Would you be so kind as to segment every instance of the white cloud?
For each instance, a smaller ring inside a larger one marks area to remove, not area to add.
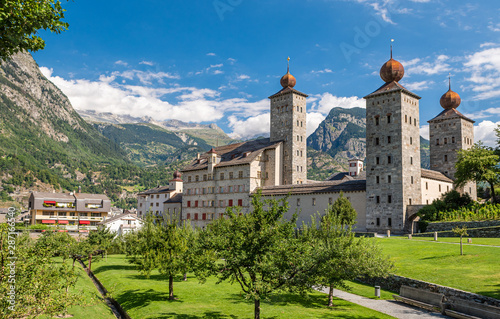
[[[436,82],[432,81],[419,81],[421,82],[405,83],[404,85],[406,88],[412,91],[419,91],[427,89]]]
[[[116,71],[112,73],[112,76],[126,78],[124,79],[132,80],[136,78],[143,84],[148,85],[152,84],[153,80],[161,84],[165,84],[164,79],[180,79],[179,75],[169,73],[161,72],[144,71],[136,70],[126,70],[128,71],[120,72]]]
[[[153,66],[154,64],[154,63],[150,61],[142,61],[138,64],[145,65]]]
[[[406,69],[405,72],[409,77],[414,74],[418,74],[433,75],[442,73],[449,72],[451,69],[450,65],[446,62],[450,60],[449,56],[444,55],[440,55],[435,58],[435,60],[430,62],[426,61],[422,61],[421,59],[414,59],[406,62],[402,62]]]
[[[229,127],[231,127],[233,131],[229,135],[230,137],[235,138],[249,138],[254,137],[259,135],[268,136],[270,127],[270,113],[266,113],[250,117],[242,120],[237,118],[236,116],[228,116],[229,123]]]
[[[498,44],[491,42],[486,42],[482,44],[481,43],[480,48],[487,47],[495,46]]]
[[[428,3],[432,0],[410,0],[411,2],[420,3]]]
[[[466,79],[473,84],[468,88],[477,93],[474,97],[475,100],[483,100],[493,98],[500,97],[500,47],[495,48],[491,48],[480,51],[466,57],[467,60],[464,64],[466,71],[471,72],[471,76]]]
[[[329,93],[323,93],[325,94],[312,96],[309,100],[312,105],[310,109],[311,112],[318,112],[325,115],[329,114],[330,110],[335,107],[350,108],[358,107],[365,108],[367,103],[362,99],[358,97],[354,96],[350,97],[338,97],[333,95]]]
[[[114,63],[117,65],[128,66],[128,63],[121,60],[119,60]]]
[[[494,129],[498,127],[499,124],[500,126],[500,121],[495,123],[491,121],[483,121],[476,126],[474,126],[474,129],[475,141],[482,141],[484,145],[490,146],[493,147],[497,146],[496,143],[496,137]]]
[[[430,136],[429,138],[429,125],[424,125],[420,127],[420,135],[424,138],[428,140],[429,140]]]
[[[326,116],[320,113],[314,112],[310,112],[312,113],[307,113],[307,121],[306,126],[307,124],[307,130],[306,135],[307,137],[312,134],[326,117]]]
[[[319,70],[312,70],[311,73],[314,74],[321,74],[328,73],[332,73],[334,72],[330,69],[326,68],[327,69]]]
[[[216,56],[216,54],[212,52],[210,53],[205,54],[208,56]]]
[[[496,32],[500,32],[500,23],[493,24],[495,23],[490,22],[488,26],[488,28],[492,31]]]
[[[466,116],[472,119],[479,119],[488,118],[494,116],[500,116],[500,107],[496,108],[490,108],[476,112],[467,114],[463,114]]]
[[[245,74],[240,74],[242,75],[237,76],[237,80],[240,81],[248,79],[250,79],[250,76],[249,76]]]

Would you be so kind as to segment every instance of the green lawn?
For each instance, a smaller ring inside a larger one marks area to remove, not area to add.
[[[362,283],[356,282],[347,282],[347,285],[351,288],[348,290],[344,290],[347,291],[347,292],[362,296],[373,299],[390,300],[394,299],[393,298],[393,294],[397,294],[397,293],[381,289],[381,297],[379,298],[375,297],[375,290],[374,286],[368,285]]]
[[[473,246],[474,245],[481,245],[500,246],[500,238],[471,238]],[[458,237],[439,237],[438,235],[438,242],[460,243],[460,238]],[[414,236],[412,240],[419,241],[434,241],[434,237],[418,237]],[[471,237],[464,237],[462,241],[465,244],[463,245],[467,244],[467,240]]]
[[[189,275],[187,283],[177,279],[174,284],[174,291],[178,300],[168,301],[168,283],[155,272],[148,280],[135,270],[133,265],[128,264],[123,255],[110,255],[107,260],[103,260],[93,265],[94,272],[112,295],[125,309],[131,317],[143,319],[152,318],[188,318],[192,319],[201,318],[233,319],[253,317],[253,303],[244,299],[240,294],[239,286],[226,283],[215,285],[215,280],[208,280],[206,284],[199,284],[195,277]],[[336,307],[329,309],[325,306],[327,302],[327,294],[311,293],[308,299],[295,295],[285,293],[276,295],[261,304],[261,313],[263,318],[389,318],[391,317],[339,299],[334,300]]]
[[[70,290],[82,296],[82,300],[79,302],[80,306],[74,306],[69,308],[68,313],[72,315],[74,319],[111,319],[116,318],[111,311],[102,298],[94,284],[80,265],[76,262],[75,267],[78,274],[78,279],[75,287]],[[41,318],[45,319],[52,318],[47,316],[42,316]]]
[[[500,299],[500,247],[492,247],[464,245],[464,256],[460,256],[460,245],[437,243],[430,241],[411,240],[399,237],[377,239],[384,252],[389,255],[394,262],[396,267],[395,274],[464,290],[495,298]],[[478,239],[474,238],[472,243],[496,243],[498,239]],[[451,237],[450,241],[457,240]]]

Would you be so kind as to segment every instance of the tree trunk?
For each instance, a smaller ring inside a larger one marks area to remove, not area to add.
[[[173,287],[173,275],[170,275],[169,278],[169,300],[174,300]]]
[[[260,299],[255,299],[254,304],[255,308],[254,306],[254,319],[260,319]]]
[[[496,203],[495,191],[494,184],[490,182],[491,196],[492,202],[493,204]]]
[[[462,239],[462,234],[460,237],[460,250],[462,256],[463,254]]]
[[[88,274],[90,274],[91,270],[92,254],[90,254],[89,257],[88,265],[88,269],[87,270]]]
[[[333,284],[331,284],[329,288],[329,292],[328,307],[333,307],[333,290],[334,292]]]
[[[183,277],[183,281],[187,281],[187,273],[184,273]]]

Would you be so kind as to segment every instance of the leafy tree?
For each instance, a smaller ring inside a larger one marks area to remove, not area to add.
[[[463,254],[463,249],[462,240],[463,236],[468,236],[467,229],[465,226],[461,228],[457,226],[458,227],[456,227],[452,229],[453,233],[454,233],[460,236],[460,252],[462,256]]]
[[[456,165],[455,182],[455,187],[463,187],[468,181],[481,182],[486,182],[490,186],[492,197],[492,202],[496,204],[495,195],[495,185],[500,184],[499,172],[500,174],[500,169],[498,168],[499,156],[495,154],[491,148],[484,146],[483,146],[481,142],[475,144],[472,148],[465,150],[458,150],[458,157]]]
[[[333,307],[333,289],[340,287],[346,289],[350,288],[344,282],[348,280],[353,280],[360,276],[379,277],[385,277],[392,266],[386,257],[384,257],[379,248],[373,241],[365,238],[355,238],[351,228],[355,224],[356,214],[349,201],[341,193],[339,198],[326,210],[326,214],[321,219],[320,225],[316,226],[316,220],[313,218],[311,229],[313,233],[317,267],[311,276],[315,283],[329,288],[328,306]]]
[[[129,242],[126,251],[130,262],[138,266],[140,272],[149,277],[152,271],[156,269],[169,280],[169,300],[174,300],[174,291],[173,282],[174,276],[184,273],[188,267],[186,258],[189,247],[188,237],[190,231],[186,225],[180,226],[172,222],[164,222],[160,219],[156,219],[152,214],[149,214],[142,228],[135,234],[128,235],[126,238]]]
[[[2,0],[0,8],[0,59],[6,59],[16,52],[29,50],[36,51],[45,48],[45,41],[37,35],[38,31],[42,29],[57,33],[67,30],[69,24],[63,21],[65,9],[63,9],[59,0],[41,0],[33,1],[11,0]]]
[[[301,292],[305,290],[303,285],[298,284],[302,274],[310,270],[313,266],[311,255],[312,248],[296,230],[296,215],[290,220],[284,219],[284,215],[288,210],[287,198],[279,200],[261,198],[261,191],[252,197],[252,204],[253,210],[247,214],[241,214],[239,209],[227,208],[227,218],[217,219],[207,226],[206,230],[200,232],[199,243],[200,247],[199,260],[195,272],[202,282],[210,275],[215,276],[219,283],[223,281],[237,282],[247,297],[254,301],[254,318],[260,318],[260,302],[273,292],[286,289]]]
[[[44,245],[38,244],[27,235],[13,235],[9,232],[11,227],[3,223],[0,227],[0,297],[0,312],[3,318],[37,318],[43,315],[51,316],[65,312],[68,307],[77,303],[80,299],[77,294],[69,292],[69,287],[75,286],[77,275],[66,262],[55,262],[53,258],[54,254],[53,245]],[[15,293],[15,305],[9,302],[11,294]],[[11,269],[15,269],[15,276],[11,273]],[[16,257],[16,259],[7,259],[10,257]]]

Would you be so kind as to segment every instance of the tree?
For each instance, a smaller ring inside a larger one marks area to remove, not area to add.
[[[499,156],[494,153],[493,149],[483,146],[481,142],[475,144],[472,148],[465,150],[459,150],[457,162],[455,165],[456,169],[455,178],[455,187],[463,187],[468,181],[481,182],[485,182],[489,184],[492,196],[492,203],[496,203],[495,195],[495,185],[499,184],[500,180],[499,176],[500,170],[498,167]]]
[[[189,266],[187,264],[190,258],[186,258],[189,247],[189,243],[188,239],[191,230],[189,225],[180,226],[175,223],[169,221],[165,222],[161,219],[157,219],[149,213],[142,228],[136,234],[125,237],[132,242],[127,244],[126,252],[130,262],[138,266],[140,272],[149,277],[151,273],[154,269],[158,269],[161,275],[165,276],[169,281],[169,300],[174,300],[174,291],[173,282],[174,276],[184,273]]]
[[[210,275],[215,276],[219,283],[223,281],[237,282],[247,297],[254,301],[254,318],[260,318],[260,302],[273,292],[286,289],[293,291],[305,291],[304,286],[298,284],[302,274],[306,272],[313,266],[311,255],[312,248],[296,230],[296,215],[290,221],[283,218],[288,209],[287,197],[281,200],[268,199],[262,200],[260,191],[252,197],[252,211],[247,214],[241,214],[239,208],[228,208],[226,212],[227,218],[217,219],[207,226],[206,230],[200,232],[199,243],[200,247],[199,260],[195,272],[202,282]]]
[[[69,291],[69,287],[74,286],[78,277],[71,267],[64,261],[54,261],[53,256],[57,254],[53,249],[53,245],[47,245],[39,244],[27,234],[21,235],[14,235],[14,226],[3,224],[0,227],[0,297],[0,312],[3,318],[37,318],[43,315],[52,316],[65,312],[69,306],[76,304],[80,299],[78,295]]]
[[[63,21],[65,9],[63,9],[59,0],[33,0],[29,1],[17,0],[2,0],[0,8],[0,60],[8,59],[12,55],[20,51],[36,51],[45,48],[45,41],[37,35],[38,31],[42,29],[57,33],[67,30],[69,24]]]
[[[458,227],[456,227],[452,229],[453,233],[454,233],[460,236],[460,252],[462,256],[463,254],[463,249],[462,240],[463,236],[468,236],[467,229],[465,226],[461,228],[457,226]]]
[[[349,201],[341,193],[339,198],[327,209],[318,226],[315,218],[313,217],[311,229],[313,233],[313,238],[316,243],[315,248],[317,268],[311,276],[315,283],[329,288],[328,307],[333,307],[333,292],[334,288],[340,288],[349,289],[344,281],[353,280],[360,276],[379,277],[385,277],[392,266],[388,260],[381,252],[374,242],[364,238],[355,238],[352,227],[355,223],[356,217],[356,213]]]

